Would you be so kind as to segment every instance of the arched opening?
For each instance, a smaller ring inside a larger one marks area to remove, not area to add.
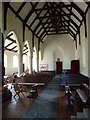
[[[34,45],[33,54],[33,71],[36,71],[37,73],[37,54],[35,46]]]
[[[31,66],[30,65],[31,61],[30,57],[31,59],[30,49],[29,45],[27,41],[25,41],[23,49],[23,71],[27,73],[31,73]]]
[[[12,31],[8,33],[5,40],[4,49],[4,65],[6,66],[6,65],[7,64],[7,66],[8,67],[5,67],[5,75],[12,75],[14,73],[18,73],[19,69],[18,64],[18,54],[20,51],[19,43],[16,35],[14,31]],[[6,62],[7,60],[7,63],[6,64]]]

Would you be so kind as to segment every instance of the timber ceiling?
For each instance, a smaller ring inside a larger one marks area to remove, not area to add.
[[[69,34],[75,41],[76,39],[77,34],[79,34],[79,44],[80,42],[80,28],[83,22],[84,22],[85,32],[85,36],[87,36],[86,16],[86,14],[90,6],[90,2],[7,2],[9,3],[4,3],[4,11],[5,15],[7,13],[7,9],[10,9],[23,24],[23,40],[25,36],[24,30],[25,32],[25,27],[27,27],[37,38],[38,36],[39,41],[43,42],[46,36],[49,35],[65,34]],[[14,43],[15,42],[11,40],[12,43]],[[9,46],[10,43],[5,47]],[[5,23],[5,20],[4,21]]]

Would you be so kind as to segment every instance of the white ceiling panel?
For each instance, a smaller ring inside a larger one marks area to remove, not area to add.
[[[77,9],[76,11],[73,7],[72,10],[72,11],[81,21],[82,19],[81,15],[77,12]]]
[[[44,6],[45,2],[39,2],[37,6],[36,5],[36,10],[38,8],[42,8]]]
[[[18,2],[18,5],[17,2],[11,2],[10,4],[14,9],[16,12],[22,4],[22,2]]]
[[[30,18],[29,16],[29,19],[27,23],[29,25],[32,23],[35,18],[36,17],[37,17],[36,13],[34,12],[31,16]]]
[[[71,16],[71,18],[79,27],[80,23],[74,16]]]
[[[84,2],[80,3],[82,2],[75,2],[75,3],[81,10],[85,12],[86,8],[87,8],[87,4]]]
[[[22,9],[19,14],[24,20],[25,18],[28,14],[32,8],[33,7],[29,4],[31,3],[26,3],[24,7]]]
[[[32,26],[31,27],[34,31],[35,28],[39,22],[39,20],[36,20]]]
[[[42,25],[40,25],[37,30],[36,33],[37,34],[40,29],[41,29]]]

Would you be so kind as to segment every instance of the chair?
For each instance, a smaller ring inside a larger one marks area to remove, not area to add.
[[[17,94],[20,98],[20,95],[18,94],[22,93],[23,95],[23,88],[18,85],[18,83],[15,83],[14,85],[15,95],[13,96],[14,98]]]
[[[32,86],[29,92],[29,96],[28,94],[27,98],[36,98],[38,96],[37,89],[37,84],[36,84]]]

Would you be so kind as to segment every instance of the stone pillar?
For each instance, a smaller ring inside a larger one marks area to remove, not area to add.
[[[31,74],[33,71],[33,51],[31,54],[31,60],[30,64],[31,68]]]
[[[18,70],[19,76],[22,72],[23,74],[23,55],[19,53],[18,56]]]
[[[37,53],[37,72],[39,72],[39,50]]]
[[[88,15],[88,75],[90,78],[90,25],[89,20],[90,22],[90,10],[89,8]]]
[[[32,67],[31,60],[31,56],[28,56],[28,63],[29,73],[32,73]]]
[[[2,70],[3,66],[2,55],[2,37],[1,28],[0,30],[0,87],[2,90],[2,83],[3,79]],[[1,105],[2,101],[2,94],[0,92],[0,108],[2,108],[2,104]],[[0,111],[0,119],[2,116],[2,109]]]

